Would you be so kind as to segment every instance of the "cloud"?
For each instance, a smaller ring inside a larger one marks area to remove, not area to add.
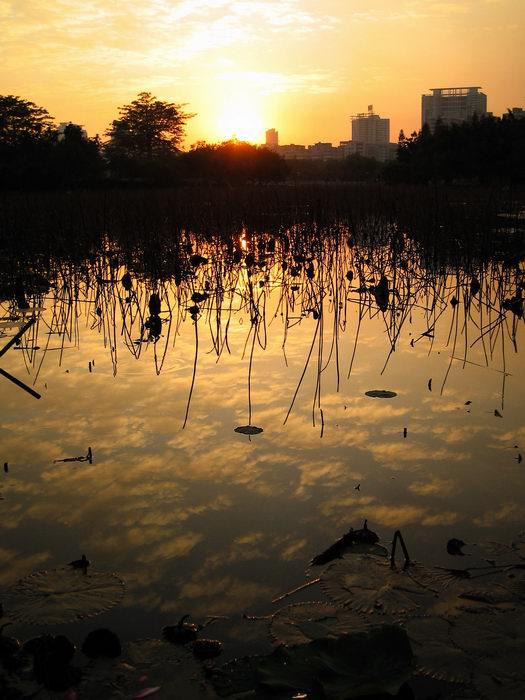
[[[460,521],[462,517],[459,513],[455,512],[447,511],[436,513],[436,514],[423,517],[422,521],[422,525],[427,526],[439,526],[452,525]]]
[[[268,42],[273,34],[286,33],[288,39],[304,36],[314,31],[326,31],[336,27],[338,20],[323,13],[306,11],[298,0],[284,0],[276,1],[194,0],[175,4],[169,0],[128,0],[124,6],[104,0],[92,0],[88,7],[72,0],[60,0],[50,3],[45,0],[29,0],[8,2],[4,1],[0,6],[0,15],[5,23],[3,30],[4,56],[8,57],[11,50],[24,48],[27,52],[26,59],[29,63],[45,64],[60,73],[74,65],[84,73],[95,66],[106,66],[111,71],[117,63],[128,66],[153,65],[157,68],[173,66],[173,62],[185,62],[211,50],[241,44],[253,46],[254,42]]]
[[[181,601],[186,601],[195,616],[200,615],[206,616],[237,613],[250,607],[260,601],[267,601],[275,594],[275,590],[265,585],[232,576],[214,578],[203,576],[199,573],[186,582],[182,584],[179,593],[179,598],[175,605],[176,610],[181,610]]]
[[[443,479],[436,477],[424,482],[422,481],[414,482],[408,487],[411,492],[421,496],[448,496],[453,494],[457,489],[457,481],[450,479]]]
[[[51,555],[45,551],[29,555],[23,555],[11,549],[0,547],[0,585],[4,586],[15,583],[17,579],[29,573],[51,558]]]
[[[333,92],[342,87],[342,79],[333,72],[316,70],[308,70],[302,73],[291,73],[256,71],[228,71],[217,74],[217,80],[226,84],[230,84],[242,89],[242,85],[249,86],[251,90],[261,95],[267,95],[284,93],[321,94]]]
[[[516,522],[522,520],[525,514],[525,510],[522,505],[519,505],[515,502],[508,502],[502,504],[498,507],[488,510],[480,517],[474,518],[473,522],[481,527],[493,527],[499,523]]]

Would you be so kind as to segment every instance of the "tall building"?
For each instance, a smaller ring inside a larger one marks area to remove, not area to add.
[[[445,125],[458,124],[470,120],[476,115],[480,117],[487,114],[487,96],[480,91],[481,87],[456,87],[452,88],[431,88],[431,94],[422,95],[422,125],[427,124],[433,131],[438,120]]]
[[[274,127],[265,131],[266,139],[265,143],[268,148],[273,149],[277,148],[279,144],[278,132]]]
[[[352,141],[367,144],[388,144],[390,135],[390,120],[383,118],[373,112],[373,105],[368,105],[368,113],[362,113],[352,116]]]
[[[390,136],[390,120],[386,118],[382,118],[373,112],[373,105],[368,105],[368,112],[358,114],[351,117],[352,135],[352,140],[349,142],[342,142],[342,146],[352,154],[358,154],[375,159],[382,162],[392,159],[395,155],[395,151],[389,142]]]

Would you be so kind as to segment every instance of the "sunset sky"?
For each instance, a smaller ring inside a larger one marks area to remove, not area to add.
[[[370,103],[380,115],[391,119],[391,140],[396,141],[400,127],[409,132],[420,127],[421,94],[433,87],[480,85],[488,96],[488,109],[498,116],[511,106],[525,106],[525,0],[458,0],[451,2],[425,0],[151,0],[0,0],[0,94],[14,94],[45,107],[57,120],[84,124],[90,135],[102,134],[117,114],[117,107],[132,101],[139,91],[150,91],[160,99],[187,104],[187,110],[198,114],[188,124],[186,145],[202,139],[215,142],[233,136],[262,143],[265,128],[277,127],[281,143],[337,142],[350,138],[350,115],[365,111]]]

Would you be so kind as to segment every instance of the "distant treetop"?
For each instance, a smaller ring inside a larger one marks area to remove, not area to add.
[[[50,135],[53,127],[53,121],[47,110],[31,102],[12,95],[0,96],[0,143],[7,145],[13,145],[20,144],[26,141],[35,141]]]
[[[120,118],[113,121],[111,126],[106,133],[110,140],[108,148],[128,158],[139,158],[149,160],[155,157],[177,153],[183,138],[186,121],[195,115],[183,111],[184,105],[160,101],[149,92],[141,92],[134,101],[119,108]]]

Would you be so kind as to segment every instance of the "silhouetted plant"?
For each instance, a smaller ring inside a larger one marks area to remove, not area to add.
[[[148,92],[140,92],[136,100],[119,108],[120,117],[114,120],[105,134],[110,138],[105,150],[113,172],[124,177],[149,177],[161,174],[166,175],[166,168],[172,164],[174,157],[178,154],[180,145],[184,136],[184,128],[188,119],[195,115],[182,111],[184,105],[161,101]],[[156,160],[156,167],[151,166]]]

